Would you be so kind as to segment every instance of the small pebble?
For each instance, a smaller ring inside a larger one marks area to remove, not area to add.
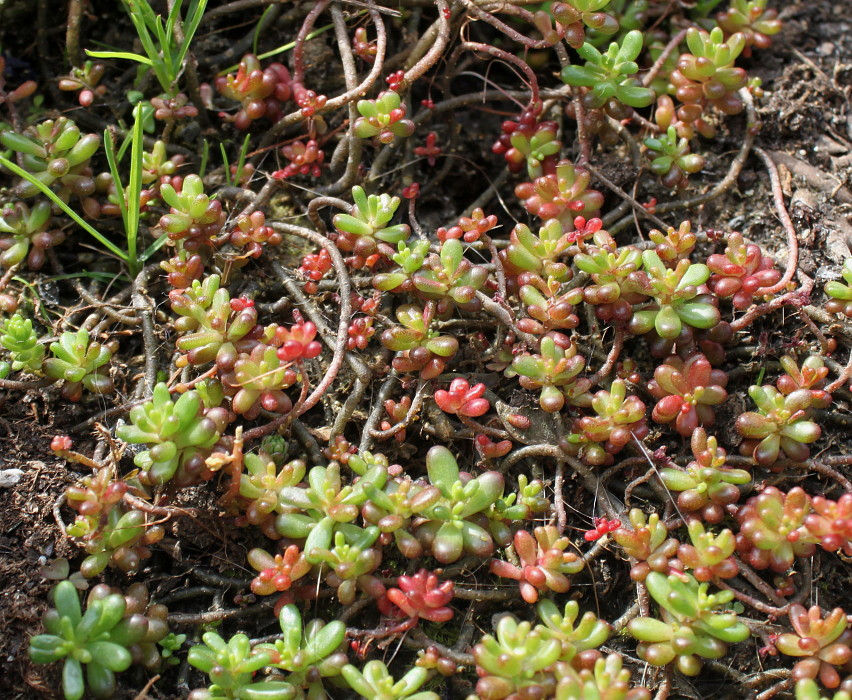
[[[0,470],[0,488],[9,488],[18,484],[21,480],[24,474],[23,470],[14,468],[10,469]]]

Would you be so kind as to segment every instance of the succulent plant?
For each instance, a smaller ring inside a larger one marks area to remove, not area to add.
[[[823,389],[828,372],[822,357],[815,355],[810,355],[799,365],[793,356],[785,355],[780,360],[781,367],[786,372],[776,380],[776,386],[779,391],[786,396],[798,390],[805,389],[811,392],[812,402],[811,407],[817,409],[825,409],[831,405],[832,396]]]
[[[77,591],[72,583],[67,580],[57,584],[52,593],[54,608],[49,609],[43,619],[47,633],[35,636],[30,640],[29,655],[33,663],[44,664],[64,659],[62,678],[62,687],[65,700],[78,700],[83,697],[87,684],[94,697],[105,698],[113,697],[115,690],[115,673],[126,670],[132,664],[132,657],[128,647],[142,639],[147,631],[147,619],[125,619],[126,603],[124,596],[112,593],[89,600],[85,612],[81,608]],[[86,669],[85,680],[83,669],[84,665]]]
[[[451,620],[455,612],[447,605],[452,601],[454,585],[453,581],[441,581],[437,575],[422,568],[411,576],[399,576],[397,580],[398,588],[391,588],[387,590],[385,597],[379,600],[379,607],[386,616],[397,617],[394,613],[393,606],[410,618],[420,618],[437,623],[443,623]]]
[[[381,342],[383,346],[400,354],[392,362],[393,367],[400,372],[419,372],[422,379],[433,379],[441,374],[449,361],[459,349],[458,339],[450,335],[441,335],[438,331],[431,328],[436,312],[436,305],[431,301],[422,309],[412,304],[406,304],[396,308],[396,316],[401,325],[389,328],[382,333]]]
[[[558,666],[557,675],[559,681],[556,689],[555,700],[649,700],[651,696],[650,691],[644,688],[630,687],[630,672],[622,666],[622,656],[614,653],[596,660],[593,669],[582,669],[578,671],[571,667],[563,664]]]
[[[289,363],[281,359],[279,352],[275,347],[259,344],[248,353],[239,354],[231,371],[224,374],[222,380],[226,393],[233,397],[231,405],[234,412],[250,419],[256,418],[262,409],[278,413],[288,413],[293,405],[291,400],[283,390],[298,382],[299,376]]]
[[[523,599],[529,604],[538,601],[540,591],[567,592],[570,586],[570,582],[566,575],[578,573],[586,566],[582,559],[572,552],[565,551],[571,544],[568,538],[560,535],[556,527],[551,525],[535,528],[533,535],[523,529],[515,533],[513,543],[514,549],[520,561],[517,566],[507,561],[492,559],[489,566],[491,573],[504,578],[510,578],[518,581]]]
[[[796,681],[795,690],[795,696],[796,700],[850,700],[852,693],[845,689],[842,689],[834,693],[830,699],[821,693],[819,687],[815,681],[809,678],[804,678]]]
[[[746,85],[747,75],[745,70],[734,66],[734,62],[746,46],[746,36],[741,33],[735,33],[726,40],[722,29],[717,26],[710,33],[696,28],[688,29],[686,41],[691,53],[682,54],[677,63],[677,68],[669,74],[674,93],[680,101],[690,106],[699,116],[704,104],[708,102],[725,114],[736,114],[743,110],[743,103],[735,92]]]
[[[628,323],[633,313],[633,304],[646,300],[645,295],[636,293],[627,287],[627,280],[641,265],[641,252],[633,246],[625,246],[614,249],[614,246],[590,246],[583,252],[575,255],[574,262],[580,270],[591,275],[594,284],[586,286],[583,290],[584,301],[595,306],[595,313],[601,320]]]
[[[720,370],[713,369],[705,356],[700,353],[694,353],[683,359],[676,355],[670,356],[654,370],[654,379],[648,385],[648,389],[658,401],[652,412],[652,418],[659,423],[672,423],[678,433],[685,437],[692,435],[698,426],[710,426],[716,421],[712,407],[723,403],[726,399],[727,374]]]
[[[110,563],[125,572],[136,572],[142,560],[150,556],[148,546],[162,539],[165,533],[161,525],[154,525],[148,522],[149,518],[143,511],[122,506],[121,501],[128,488],[126,482],[114,480],[110,469],[103,468],[94,475],[83,477],[79,484],[70,486],[66,491],[66,502],[79,513],[74,522],[65,529],[67,535],[81,541],[88,555],[80,565],[80,572],[87,578],[98,576]]]
[[[325,582],[337,591],[337,597],[343,605],[350,605],[354,602],[358,589],[375,598],[381,598],[386,592],[385,586],[372,574],[382,562],[382,551],[380,546],[374,546],[380,534],[379,528],[375,526],[366,528],[357,535],[353,535],[350,543],[342,530],[334,533],[333,547],[328,548],[314,547],[310,552],[310,560],[314,562],[318,561],[328,567],[329,572],[325,577]]]
[[[268,536],[275,538],[279,536],[273,528],[274,516],[285,508],[280,502],[279,495],[282,488],[296,486],[302,481],[307,469],[306,463],[300,459],[292,460],[279,467],[271,456],[263,452],[244,454],[244,469],[240,477],[239,495],[248,503],[245,508],[246,520],[251,524],[260,526]]]
[[[684,325],[705,329],[713,328],[720,320],[720,313],[709,297],[700,293],[698,288],[706,282],[711,273],[705,264],[691,263],[687,260],[680,260],[674,269],[667,269],[656,252],[647,250],[642,253],[644,272],[633,273],[628,280],[631,290],[654,298],[655,304],[634,312],[628,328],[634,334],[646,333],[654,329],[661,338],[672,339],[679,335]]]
[[[284,65],[276,62],[263,69],[258,58],[251,54],[246,54],[241,60],[236,74],[230,74],[216,78],[214,85],[218,92],[227,98],[241,103],[241,109],[233,116],[220,115],[233,122],[237,129],[244,130],[248,128],[252,121],[265,117],[274,122],[278,121],[283,115],[280,103],[287,101],[291,96],[290,73]]]
[[[651,241],[655,243],[655,251],[663,262],[670,266],[675,265],[682,259],[688,259],[694,249],[698,239],[692,230],[691,221],[682,221],[677,229],[668,226],[665,232],[655,229],[649,232],[648,236]]]
[[[762,49],[768,48],[771,43],[771,36],[779,33],[781,29],[781,20],[777,19],[778,13],[776,9],[766,9],[767,0],[732,0],[728,8],[717,15],[716,21],[718,25],[728,35],[739,33],[744,35],[746,45],[742,55],[749,56],[751,47]]]
[[[826,283],[824,288],[825,292],[830,298],[825,305],[826,310],[832,313],[842,313],[847,317],[852,318],[852,257],[845,260],[841,270],[844,282],[833,280]]]
[[[465,378],[456,378],[451,383],[448,390],[437,390],[434,395],[434,399],[439,408],[446,413],[461,415],[468,417],[478,417],[490,410],[490,405],[487,399],[483,398],[486,388],[484,384],[480,383],[472,387]]]
[[[397,138],[405,138],[411,136],[416,128],[414,124],[410,119],[405,119],[406,107],[401,101],[399,93],[391,90],[383,92],[374,100],[365,99],[357,101],[356,108],[361,116],[357,118],[354,124],[354,132],[357,137],[366,139],[375,138],[379,143],[386,144],[392,143]]]
[[[296,605],[284,605],[277,615],[282,634],[280,638],[272,642],[257,645],[253,650],[271,655],[269,666],[287,672],[286,682],[304,692],[308,698],[320,698],[327,697],[323,688],[322,678],[339,676],[341,669],[347,662],[347,656],[339,650],[344,642],[346,629],[345,624],[337,619],[327,624],[317,618],[304,625]]]
[[[764,287],[771,287],[781,279],[781,274],[774,266],[774,262],[769,258],[764,256],[758,245],[745,243],[741,234],[733,231],[728,237],[724,255],[714,254],[708,257],[707,266],[713,274],[708,281],[709,288],[721,298],[732,298],[733,307],[741,311],[752,305],[754,294]]]
[[[545,336],[541,342],[538,354],[525,353],[517,356],[512,363],[512,372],[520,377],[521,386],[528,389],[540,389],[539,404],[544,411],[553,413],[561,410],[567,400],[574,405],[587,405],[592,402],[588,390],[591,386],[589,380],[577,377],[585,366],[585,358],[577,353],[576,345],[572,342],[566,347],[557,344],[551,336]]]
[[[659,136],[645,139],[644,144],[651,159],[651,171],[660,177],[663,185],[671,189],[686,187],[688,175],[700,172],[706,163],[703,155],[691,153],[689,141],[684,137],[678,137],[675,126],[670,126]]]
[[[562,144],[558,137],[558,125],[551,121],[540,121],[531,128],[517,128],[509,136],[510,147],[504,152],[504,157],[511,171],[518,172],[526,164],[528,176],[533,179],[543,176],[554,167],[556,160],[555,156],[559,153]]]
[[[258,595],[268,595],[289,590],[294,581],[306,575],[311,569],[311,565],[296,545],[289,545],[283,549],[283,554],[276,554],[274,557],[264,550],[259,548],[255,548],[249,551],[247,556],[249,564],[259,573],[251,583],[251,590]]]
[[[118,347],[117,341],[104,344],[94,341],[90,342],[88,330],[81,329],[75,333],[71,332],[62,333],[58,342],[51,343],[50,350],[53,356],[44,360],[42,366],[44,373],[51,378],[64,381],[62,396],[71,401],[79,401],[82,395],[83,387],[94,394],[110,394],[114,388],[112,380],[102,369],[111,359]]]
[[[119,427],[115,434],[127,443],[148,445],[149,449],[139,452],[134,459],[134,463],[143,470],[143,477],[152,483],[163,484],[176,477],[179,484],[191,483],[204,475],[206,455],[217,441],[224,427],[202,413],[202,399],[196,390],[187,391],[173,403],[167,387],[164,383],[158,383],[154,389],[152,399],[130,410],[130,423]]]
[[[625,35],[620,45],[614,42],[609,45],[606,53],[602,53],[589,43],[585,43],[576,50],[585,61],[585,66],[568,65],[562,69],[561,75],[562,81],[572,86],[591,88],[583,100],[590,109],[605,107],[616,118],[624,118],[623,106],[620,110],[618,105],[637,108],[649,106],[655,99],[654,91],[645,87],[634,77],[638,70],[636,59],[642,50],[643,42],[642,32],[633,29]]]
[[[167,234],[170,241],[174,242],[179,241],[184,249],[191,252],[197,252],[212,245],[212,238],[220,231],[225,219],[221,202],[204,194],[204,184],[199,176],[192,174],[185,177],[179,193],[171,184],[163,184],[160,189],[160,197],[170,206],[170,212],[160,218],[158,228]]]
[[[548,43],[555,43],[563,37],[568,45],[575,49],[579,49],[584,43],[586,27],[601,35],[610,35],[616,33],[619,28],[618,22],[612,15],[602,11],[610,4],[610,0],[572,0],[568,2],[556,2],[551,4],[549,11],[556,23],[555,29],[550,27],[549,18],[545,11],[540,11],[535,14],[535,23]],[[546,26],[543,20],[547,20]]]
[[[560,283],[550,276],[546,283],[537,273],[522,273],[518,279],[520,286],[519,296],[524,305],[529,318],[520,319],[517,324],[522,331],[540,336],[553,330],[563,330],[575,328],[579,325],[579,318],[575,312],[575,307],[583,300],[583,289],[575,288],[562,292]]]
[[[753,568],[762,569],[770,568],[774,572],[783,573],[793,565],[796,556],[810,556],[815,550],[814,538],[803,528],[805,519],[811,509],[811,498],[799,487],[795,487],[785,494],[773,486],[768,486],[758,495],[751,498],[736,512],[740,527],[737,537],[737,551]]]
[[[495,631],[496,637],[487,634],[472,648],[479,678],[476,687],[477,696],[491,700],[502,700],[509,697],[549,697],[555,689],[555,678],[545,671],[561,658],[562,646],[546,627],[539,625],[534,628],[528,621],[519,622],[511,615],[506,614],[498,620]]]
[[[659,515],[655,512],[647,516],[639,508],[632,508],[629,514],[629,527],[620,527],[612,533],[613,540],[623,548],[625,554],[639,561],[631,568],[630,575],[634,581],[644,581],[650,572],[665,573],[669,572],[670,562],[677,553],[679,542],[674,538],[669,537],[668,531],[664,523],[660,521]]]
[[[562,647],[560,660],[570,662],[583,652],[596,649],[606,642],[612,630],[609,624],[597,618],[593,612],[585,612],[577,624],[579,613],[579,606],[577,601],[569,601],[561,612],[554,601],[549,598],[544,598],[537,603],[537,613],[547,629],[545,633],[560,641]]]
[[[715,659],[723,657],[727,650],[727,644],[743,641],[749,637],[749,630],[743,623],[738,621],[736,613],[727,611],[734,595],[730,590],[708,595],[708,583],[699,583],[690,575],[665,575],[651,571],[645,581],[648,591],[660,607],[662,620],[646,617],[635,618],[628,625],[628,632],[640,641],[636,654],[653,666],[663,666],[673,661],[683,674],[693,676],[700,672],[703,658]]]
[[[847,556],[852,556],[852,493],[846,492],[836,501],[832,501],[821,496],[815,496],[812,500],[813,512],[807,515],[804,522],[805,527],[812,536],[819,539],[820,546],[827,551],[841,551]]]
[[[592,398],[591,406],[597,415],[578,418],[573,425],[573,432],[568,438],[569,448],[579,445],[578,454],[586,463],[596,465],[612,463],[612,455],[621,451],[632,439],[641,440],[647,436],[648,430],[645,420],[646,406],[638,397],[632,395],[628,396],[625,382],[621,379],[615,379],[608,390],[597,391]]]
[[[501,260],[509,270],[519,273],[527,271],[543,275],[558,282],[564,282],[570,279],[570,268],[558,259],[564,256],[571,244],[571,239],[563,230],[562,226],[558,220],[551,218],[540,228],[537,237],[525,224],[519,224],[511,231],[509,244],[505,250],[501,252]]]
[[[11,369],[15,371],[25,370],[34,374],[42,375],[42,365],[45,352],[43,345],[39,343],[31,319],[25,319],[20,313],[16,313],[2,322],[0,344],[11,355]]]
[[[412,276],[413,285],[426,299],[440,299],[438,306],[438,313],[443,316],[451,311],[454,303],[471,310],[476,310],[480,304],[476,298],[476,292],[487,282],[488,272],[484,267],[473,264],[464,258],[464,251],[461,242],[456,239],[448,239],[442,243],[439,255],[434,253],[426,259],[425,265]]]
[[[782,654],[802,658],[794,665],[792,673],[794,679],[818,679],[828,688],[837,688],[842,680],[834,666],[845,666],[852,658],[852,631],[848,630],[849,625],[845,611],[837,607],[825,616],[818,605],[806,610],[802,605],[793,603],[790,607],[789,616],[794,632],[781,633],[775,642],[775,646]]]
[[[95,134],[82,134],[74,121],[62,116],[54,120],[48,120],[28,128],[22,135],[12,131],[0,131],[0,143],[21,154],[23,168],[46,186],[57,186],[57,195],[66,202],[72,194],[82,197],[94,193],[95,185],[88,162],[100,146],[100,138]],[[16,185],[17,196],[28,198],[36,195],[41,191],[33,184],[25,180]]]
[[[772,386],[750,386],[748,394],[757,405],[758,412],[747,412],[738,416],[735,425],[737,432],[746,438],[740,449],[746,454],[750,454],[759,465],[768,466],[776,462],[782,451],[791,460],[801,462],[808,459],[810,452],[807,446],[821,437],[821,428],[810,419],[810,409],[814,403],[814,396],[809,389],[799,389],[785,395]]]
[[[386,194],[368,196],[360,186],[356,186],[351,189],[354,204],[350,212],[335,215],[332,221],[338,232],[337,245],[343,252],[352,252],[356,259],[356,267],[373,266],[381,253],[389,257],[393,255],[393,247],[410,236],[410,227],[405,224],[388,225],[393,218],[401,200]]]
[[[712,436],[708,437],[704,429],[699,427],[692,433],[691,444],[694,460],[688,463],[685,469],[665,467],[660,470],[660,476],[667,489],[678,493],[677,504],[682,511],[699,513],[704,520],[711,523],[719,523],[725,515],[724,507],[739,500],[740,491],[736,486],[750,483],[751,475],[745,470],[726,467],[727,454],[725,450],[719,447],[716,438]]]
[[[441,497],[422,511],[412,533],[428,552],[444,565],[458,560],[464,552],[482,557],[488,557],[494,550],[494,540],[488,529],[487,519],[482,515],[503,496],[504,482],[502,475],[494,471],[487,471],[474,478],[460,472],[456,459],[448,449],[442,446],[433,446],[426,455],[426,465],[430,484],[438,488]]]
[[[712,580],[714,576],[722,579],[732,578],[738,574],[739,569],[736,561],[732,556],[735,549],[735,538],[733,532],[727,528],[716,535],[706,531],[700,520],[693,518],[688,521],[688,528],[691,544],[681,544],[678,550],[678,558],[685,568],[690,569],[698,582],[704,582]]]
[[[28,266],[31,270],[39,270],[47,259],[44,251],[63,242],[66,234],[60,229],[50,230],[51,210],[50,204],[41,200],[31,209],[22,202],[4,205],[0,211],[0,265],[7,268],[22,262],[25,258]]]
[[[515,194],[522,202],[527,211],[540,219],[546,224],[552,219],[557,219],[562,227],[569,227],[574,217],[581,215],[589,218],[597,216],[599,210],[603,203],[603,195],[599,192],[588,188],[591,176],[586,169],[567,160],[562,160],[557,163],[553,172],[537,178],[532,182],[520,183],[515,189]]]
[[[235,635],[226,642],[217,632],[207,632],[202,635],[202,643],[190,648],[187,659],[189,664],[207,674],[211,682],[208,688],[195,690],[190,693],[189,700],[237,700],[243,698],[261,697],[270,700],[289,700],[295,697],[296,691],[293,685],[285,681],[269,681],[251,682],[256,671],[271,664],[272,652],[251,647],[248,636],[241,633]]]

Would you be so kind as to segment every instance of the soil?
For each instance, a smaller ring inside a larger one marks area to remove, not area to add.
[[[783,31],[771,44],[744,64],[750,74],[761,78],[766,95],[756,106],[762,124],[756,145],[778,156],[780,176],[801,241],[801,269],[821,281],[835,277],[852,244],[852,20],[845,2],[817,0],[782,4]],[[30,665],[26,652],[29,637],[38,631],[51,583],[42,577],[40,567],[61,556],[79,563],[80,551],[66,538],[55,518],[70,516],[61,507],[60,496],[85,470],[56,457],[48,447],[55,434],[73,434],[78,451],[89,455],[95,444],[90,433],[73,433],[74,426],[106,405],[93,398],[72,406],[53,389],[24,393],[7,391],[0,401],[0,469],[21,469],[24,475],[16,485],[0,489],[0,696],[9,700],[60,697],[56,668]],[[210,491],[198,487],[182,493],[178,504],[207,513],[196,519],[185,518],[169,523],[168,536],[140,574],[159,600],[182,588],[206,587],[199,570],[248,581],[252,573],[243,568],[247,550],[262,542],[262,536],[231,527]],[[738,229],[782,261],[786,258],[785,238],[774,208],[767,174],[759,159],[751,157],[731,191],[691,215],[700,228]],[[419,206],[424,226],[439,226],[466,210],[487,185],[481,169],[497,174],[497,158],[486,152],[503,117],[479,112],[475,123],[464,123],[456,145],[463,160],[441,187],[428,191]],[[573,590],[597,606],[601,616],[612,620],[624,611],[622,592],[629,585],[624,568],[614,556],[602,559],[597,580],[581,580]],[[814,589],[824,610],[849,602],[850,565],[837,556],[818,552],[813,562]],[[709,187],[723,176],[742,139],[744,116],[724,120],[702,176],[694,179],[690,193]],[[711,667],[695,682],[678,676],[672,698],[744,698],[756,695]],[[760,345],[769,356],[782,349],[810,341],[797,323],[779,324],[774,321],[758,322],[740,342],[745,346]],[[821,447],[833,454],[848,454],[852,448],[848,434],[852,396],[841,391],[825,424]],[[3,37],[3,47],[24,58],[39,79],[40,45],[49,44],[52,57],[64,31],[63,23],[39,28],[39,38]],[[307,59],[312,83],[333,95],[341,89],[340,75],[328,66],[334,61],[333,38],[315,42]],[[758,655],[759,639],[735,647],[724,662],[747,676],[769,668],[786,668],[789,662]],[[597,150],[594,159],[601,171],[629,193],[637,176],[618,151]],[[153,700],[183,697],[186,679],[175,669],[147,694]],[[0,27],[5,13],[19,27],[36,25],[35,3],[0,3]],[[229,608],[254,602],[247,589],[225,588],[213,595],[214,604]],[[117,698],[135,698],[145,681],[142,673],[123,674]],[[238,28],[203,39],[199,45],[212,54],[226,50],[231,36],[242,36]],[[119,17],[107,33],[113,45],[131,46],[130,27]],[[730,426],[732,417],[744,410],[745,399],[734,397],[718,415],[719,426]],[[195,613],[210,607],[210,595],[183,601],[172,609]],[[593,513],[593,498],[577,486],[571,504],[578,512]],[[418,448],[385,443],[382,447],[392,461],[410,457]],[[310,428],[320,435],[334,417],[330,403],[324,415],[318,409]],[[762,358],[744,352],[741,378],[760,367]],[[52,314],[61,314],[65,297],[50,303],[51,289],[41,290]],[[818,494],[824,483],[812,474],[797,480]],[[91,11],[111,23],[115,18],[101,2],[92,2]],[[665,201],[669,193],[643,181],[646,195]],[[631,640],[615,639],[610,644],[631,656]],[[461,683],[442,689],[447,697],[463,697]],[[729,429],[719,437],[728,445],[739,440]],[[619,203],[609,192],[603,212]],[[255,625],[255,636],[270,633],[271,627]],[[521,216],[515,204],[501,218]],[[280,36],[294,37],[298,23]],[[299,203],[284,200],[279,205],[292,208]],[[138,364],[139,356],[126,358],[128,365]],[[346,399],[346,386],[339,387],[340,399]],[[418,446],[416,430],[408,442]],[[677,450],[679,441],[664,438]],[[438,639],[434,625],[428,633]]]

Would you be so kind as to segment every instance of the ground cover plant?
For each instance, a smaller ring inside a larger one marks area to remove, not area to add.
[[[338,2],[71,0],[58,11],[44,1],[0,4],[0,25],[37,28],[2,38],[0,65],[0,542],[0,653],[8,697],[252,699],[328,698],[534,700],[797,697],[846,699],[852,696],[852,631],[847,613],[852,511],[848,430],[852,403],[852,254],[849,249],[852,47],[843,12],[827,3],[773,7],[764,0],[576,0],[550,3],[429,0]]]

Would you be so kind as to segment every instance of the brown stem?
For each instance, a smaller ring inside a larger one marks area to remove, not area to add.
[[[781,221],[787,236],[788,256],[786,268],[782,277],[776,284],[758,289],[755,293],[756,297],[774,294],[785,288],[795,275],[798,261],[798,244],[797,233],[786,209],[783,193],[776,165],[768,153],[761,148],[755,147],[754,152],[764,163],[769,173],[772,193],[774,202],[778,216]]]

